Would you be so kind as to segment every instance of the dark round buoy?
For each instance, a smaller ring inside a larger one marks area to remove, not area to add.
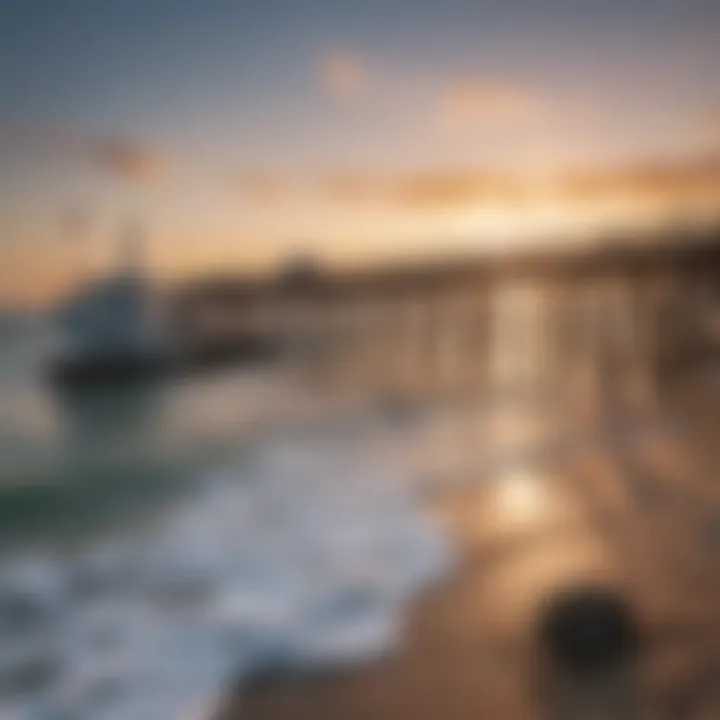
[[[539,622],[540,643],[552,662],[563,671],[573,674],[589,674],[609,670],[634,657],[639,650],[639,632],[636,619],[630,603],[616,590],[605,588],[582,588],[562,592],[552,597],[542,610]]]

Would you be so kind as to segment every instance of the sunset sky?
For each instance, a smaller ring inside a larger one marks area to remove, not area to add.
[[[140,218],[150,238],[147,262],[156,274],[171,278],[204,271],[264,269],[295,252],[311,252],[331,263],[373,262],[430,252],[485,251],[553,238],[575,243],[611,226],[709,216],[720,203],[720,2],[703,0],[254,0],[0,0],[0,303],[46,300],[83,275],[108,263],[117,229],[131,218]]]

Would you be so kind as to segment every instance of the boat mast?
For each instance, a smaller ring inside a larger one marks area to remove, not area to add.
[[[120,240],[118,264],[121,273],[126,276],[131,277],[138,277],[142,274],[143,262],[144,240],[144,233],[141,224],[137,218],[133,218],[127,222],[122,232]]]

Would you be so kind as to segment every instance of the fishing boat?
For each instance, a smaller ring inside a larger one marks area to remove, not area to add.
[[[58,319],[62,337],[60,352],[52,359],[49,369],[51,378],[57,386],[71,389],[92,385],[150,378],[166,372],[179,361],[179,354],[164,324],[158,294],[143,270],[141,259],[142,235],[136,225],[130,225],[121,239],[121,255],[117,270],[110,275],[85,284],[60,310]]]
[[[170,374],[208,371],[239,364],[263,362],[276,358],[280,352],[280,340],[271,333],[239,330],[207,335],[200,332],[186,333],[172,319],[171,301],[161,294],[144,271],[142,260],[143,236],[137,224],[130,224],[120,239],[120,256],[116,272],[87,283],[58,312],[58,324],[61,330],[61,349],[51,360],[49,368],[50,379],[58,389],[73,391],[84,388],[157,379]]]

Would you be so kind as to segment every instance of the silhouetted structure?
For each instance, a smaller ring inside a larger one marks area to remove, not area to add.
[[[716,289],[720,275],[720,246],[717,233],[705,233],[652,246],[620,241],[580,251],[522,253],[433,263],[328,273],[303,260],[273,278],[212,278],[182,287],[175,297],[173,313],[178,334],[202,345],[232,343],[234,337],[273,337],[280,356],[290,358],[328,379],[361,376],[367,388],[379,385],[396,394],[412,385],[412,392],[467,391],[470,386],[486,389],[502,375],[505,385],[550,383],[570,367],[591,363],[599,384],[618,374],[642,376],[651,382],[670,375],[714,351],[720,337],[715,328]],[[519,366],[523,355],[543,353],[542,362],[533,362],[535,378],[519,378],[525,371],[509,369],[508,356],[514,356]]]

